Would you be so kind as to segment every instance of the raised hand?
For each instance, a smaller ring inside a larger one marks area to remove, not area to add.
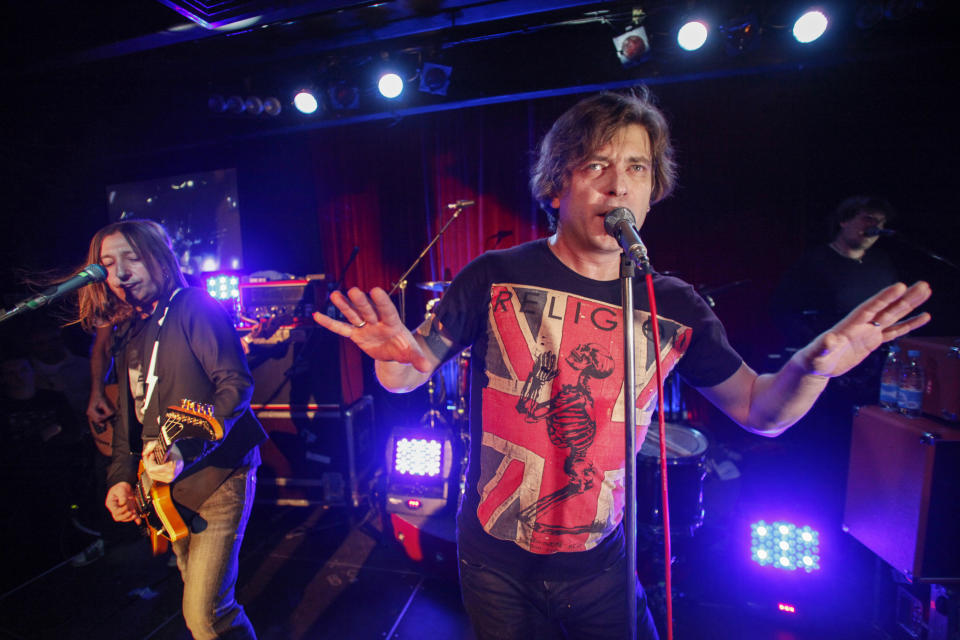
[[[348,321],[341,322],[318,312],[313,313],[313,319],[320,325],[339,335],[350,339],[362,350],[376,360],[409,364],[421,372],[430,372],[432,365],[411,332],[405,327],[393,302],[382,288],[376,287],[371,290],[369,297],[355,286],[347,292],[347,297],[337,290],[332,293],[330,299]]]
[[[898,338],[927,323],[932,318],[928,312],[904,319],[909,314],[929,298],[932,292],[927,282],[919,281],[908,288],[902,282],[887,287],[858,306],[836,325],[816,338],[801,351],[808,373],[828,377],[836,377],[842,375],[863,361],[869,354],[883,343]]]

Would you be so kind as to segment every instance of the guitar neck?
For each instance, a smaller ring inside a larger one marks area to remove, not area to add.
[[[167,431],[171,425],[171,421],[168,419],[161,428],[157,441],[157,445],[153,451],[154,460],[156,464],[162,464],[165,460],[170,446],[172,442]]]
[[[171,446],[180,439],[198,438],[212,443],[222,438],[224,434],[222,426],[213,415],[214,410],[212,405],[202,404],[188,400],[183,400],[180,407],[168,407],[164,417],[164,422],[160,429],[156,447],[153,451],[155,461],[160,465],[164,462]]]

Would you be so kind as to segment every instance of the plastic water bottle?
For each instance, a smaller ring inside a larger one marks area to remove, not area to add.
[[[916,417],[921,414],[924,386],[924,373],[920,364],[920,352],[916,350],[908,350],[906,359],[901,368],[900,381],[898,392],[898,406],[901,414],[911,417]]]
[[[899,346],[892,344],[889,348],[881,370],[879,401],[881,406],[885,409],[895,412],[898,408],[898,390],[900,382],[901,354]]]

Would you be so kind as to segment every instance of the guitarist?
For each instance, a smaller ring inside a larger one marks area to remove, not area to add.
[[[251,622],[234,596],[240,547],[254,498],[256,470],[260,460],[258,445],[267,436],[249,408],[253,384],[238,337],[225,310],[201,289],[187,287],[164,227],[148,220],[126,220],[107,225],[92,237],[87,262],[103,264],[108,273],[106,282],[89,285],[80,291],[80,321],[89,331],[108,322],[114,328],[112,338],[119,391],[105,506],[116,521],[141,523],[134,498],[139,461],[152,482],[170,484],[171,496],[190,533],[172,543],[184,584],[183,616],[194,638],[256,638]],[[164,461],[156,463],[153,454],[166,406],[179,405],[182,398],[214,406],[214,416],[222,425],[225,436],[217,442],[182,438],[169,447]]]

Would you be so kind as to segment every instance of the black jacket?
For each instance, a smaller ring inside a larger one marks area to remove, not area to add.
[[[249,408],[253,382],[239,339],[224,308],[200,288],[184,288],[171,298],[163,298],[144,329],[143,369],[146,376],[154,341],[160,337],[155,370],[157,382],[144,413],[143,428],[136,419],[129,390],[127,346],[121,344],[115,363],[119,385],[118,418],[114,433],[112,462],[108,471],[108,488],[121,481],[135,483],[142,442],[158,437],[160,421],[166,408],[179,405],[183,398],[214,405],[214,415],[223,425],[225,436],[217,443],[205,443],[195,440],[181,440],[177,444],[184,456],[185,469],[173,483],[172,494],[177,503],[194,511],[237,467],[258,465],[260,461],[258,444],[266,438],[264,430]]]

